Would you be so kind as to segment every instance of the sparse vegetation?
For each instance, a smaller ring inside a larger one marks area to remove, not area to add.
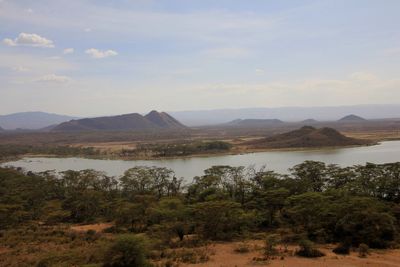
[[[0,168],[0,241],[2,252],[0,256],[0,265],[15,266],[66,266],[90,264],[114,266],[119,261],[132,256],[123,256],[125,247],[137,247],[137,259],[144,262],[174,266],[180,262],[205,262],[213,255],[206,245],[209,241],[244,240],[257,236],[265,241],[265,246],[252,250],[244,243],[231,250],[240,253],[252,253],[259,250],[258,260],[267,261],[288,255],[288,244],[299,244],[298,256],[319,257],[323,255],[313,243],[341,243],[333,250],[339,254],[347,254],[350,248],[359,248],[360,256],[367,255],[366,247],[377,248],[393,247],[398,243],[400,198],[398,183],[400,163],[359,165],[344,168],[319,162],[307,161],[292,168],[290,175],[282,175],[269,171],[242,167],[216,166],[206,170],[202,176],[194,178],[191,184],[183,185],[170,169],[154,167],[134,167],[117,179],[93,170],[68,171],[57,174],[50,171],[41,173],[23,173],[15,169]],[[102,228],[69,227],[69,224],[103,222]],[[136,235],[148,240],[145,247]]]
[[[304,257],[311,258],[315,258],[324,256],[325,254],[315,248],[314,243],[309,240],[303,239],[305,240],[300,241],[299,245],[300,247],[300,249],[295,253],[298,255]]]

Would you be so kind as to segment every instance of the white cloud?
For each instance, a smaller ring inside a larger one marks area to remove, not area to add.
[[[92,48],[85,50],[86,54],[89,54],[92,58],[96,58],[96,59],[100,58],[104,58],[112,56],[115,56],[119,54],[116,51],[112,50],[104,50],[104,51],[93,48]]]
[[[257,68],[256,67],[255,72],[258,74],[264,74],[265,72],[263,69]]]
[[[3,39],[3,43],[6,45],[11,46],[25,46],[40,47],[53,48],[54,46],[53,41],[45,38],[39,35],[32,33],[33,34],[27,33],[20,33],[14,40],[7,38]]]
[[[87,32],[91,32],[93,30],[90,28],[85,28],[84,31]]]
[[[63,54],[70,54],[74,53],[74,48],[67,48],[63,50]]]
[[[5,38],[4,40],[3,38],[3,43],[8,46],[16,46],[15,42],[11,39],[7,38]]]
[[[21,66],[14,66],[16,67],[12,67],[12,70],[16,72],[26,72],[30,70],[31,69]]]
[[[43,82],[60,83],[65,83],[71,81],[71,78],[70,78],[66,76],[57,75],[53,74],[47,74],[49,75],[45,75],[35,80],[37,82]]]

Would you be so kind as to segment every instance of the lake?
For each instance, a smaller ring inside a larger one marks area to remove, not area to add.
[[[4,163],[1,166],[6,166],[21,167],[27,170],[37,172],[48,170],[62,171],[69,170],[93,169],[106,172],[108,175],[117,176],[121,175],[126,170],[135,166],[154,166],[172,168],[178,177],[184,177],[186,181],[190,181],[194,176],[201,175],[204,170],[214,165],[247,166],[253,165],[257,168],[265,165],[269,170],[273,170],[280,173],[288,173],[288,169],[306,160],[314,160],[337,164],[343,166],[349,166],[368,162],[377,163],[384,163],[400,161],[400,141],[387,141],[375,146],[329,149],[294,151],[278,151],[262,152],[234,155],[226,155],[203,157],[196,157],[180,159],[142,160],[105,160],[78,158],[60,158],[28,157],[15,161]]]

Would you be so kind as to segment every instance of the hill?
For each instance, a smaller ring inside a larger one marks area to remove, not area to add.
[[[267,119],[270,118],[277,118],[284,121],[299,121],[311,118],[321,121],[334,121],[349,114],[357,114],[360,116],[371,119],[398,118],[400,113],[400,105],[355,105],[351,106],[312,107],[286,107],[264,108],[250,108],[228,109],[204,110],[193,110],[169,112],[169,113],[181,122],[189,126],[194,126],[218,124],[226,123],[233,120],[240,118]]]
[[[162,128],[186,128],[186,126],[185,126],[178,121],[176,119],[165,112],[158,112],[154,110],[152,111],[143,117]]]
[[[306,124],[306,125],[318,123],[318,121],[314,119],[308,119],[301,121],[301,123]]]
[[[340,122],[363,122],[367,121],[367,120],[359,116],[352,114],[350,115],[348,115],[338,120]]]
[[[278,125],[283,123],[283,121],[276,119],[236,119],[224,125],[230,126],[245,127],[262,127],[267,126]]]
[[[180,129],[185,128],[185,126],[166,113],[162,112],[153,111],[145,116],[136,113],[114,116],[80,119],[62,123],[53,128],[52,131],[116,131],[139,130],[164,129]]]
[[[252,146],[256,148],[288,148],[311,147],[332,147],[341,146],[364,145],[369,143],[369,141],[361,140],[348,137],[342,134],[336,130],[332,128],[326,128],[328,127],[318,129],[310,126],[305,126],[301,128],[293,131],[292,131],[257,140],[247,142],[247,144]]]
[[[5,129],[11,130],[20,129],[30,129],[35,130],[47,127],[50,125],[58,124],[77,118],[73,117],[64,115],[54,114],[42,112],[23,112],[19,113],[15,113],[6,115],[0,115],[0,125]]]

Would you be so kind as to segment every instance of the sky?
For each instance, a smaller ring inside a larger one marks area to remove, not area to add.
[[[0,0],[0,114],[27,111],[42,111],[79,116],[89,116],[144,112],[154,109],[168,111],[254,107],[310,106],[325,106],[367,104],[400,104],[400,0],[289,0],[285,1],[259,0],[83,0]]]

